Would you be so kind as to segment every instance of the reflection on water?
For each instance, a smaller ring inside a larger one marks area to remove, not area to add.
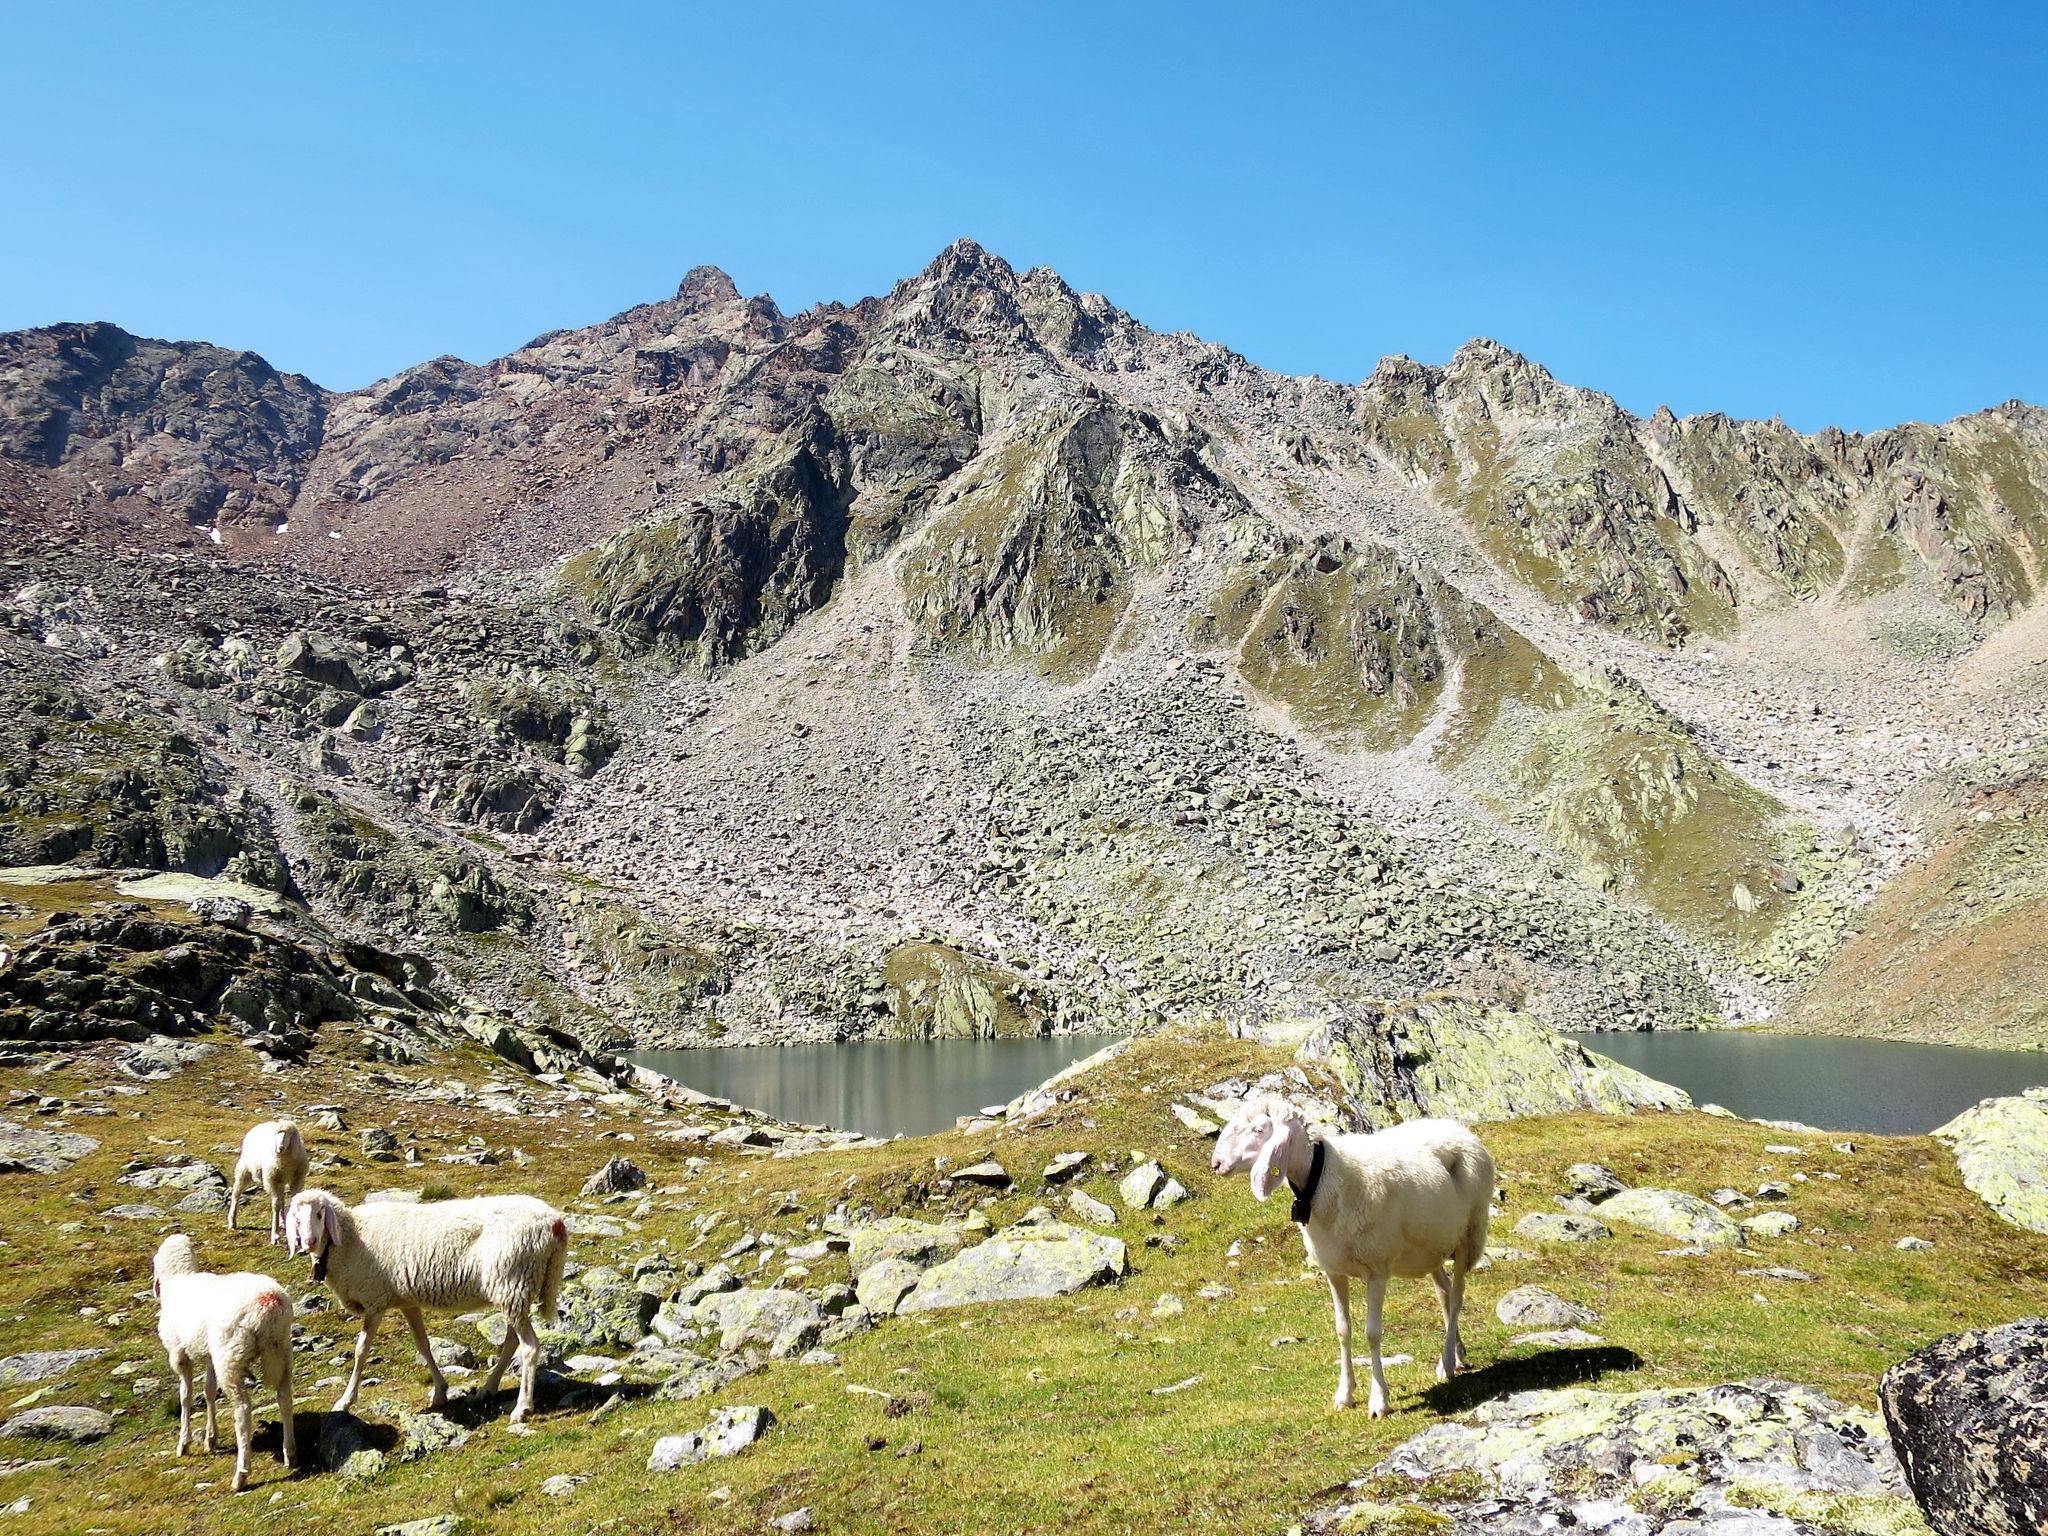
[[[1656,1031],[1575,1035],[1587,1048],[1688,1091],[1697,1102],[1714,1102],[1749,1118],[1797,1120],[1826,1129],[1887,1134],[1924,1134],[1980,1100],[2048,1083],[2048,1053],[2006,1052],[1833,1037],[1773,1035],[1744,1031]]]
[[[1042,1038],[851,1042],[838,1044],[632,1052],[626,1058],[696,1089],[794,1122],[826,1124],[875,1136],[921,1135],[952,1128],[960,1115],[1005,1102],[1112,1042],[1102,1034]]]

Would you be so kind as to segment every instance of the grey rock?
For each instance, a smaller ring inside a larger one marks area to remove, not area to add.
[[[927,1271],[914,1291],[900,1304],[898,1311],[905,1314],[997,1301],[1051,1297],[1121,1278],[1129,1268],[1123,1241],[1054,1221],[1009,1229]]]
[[[649,1471],[671,1471],[683,1466],[699,1464],[710,1459],[735,1455],[753,1445],[776,1421],[772,1412],[764,1407],[745,1405],[721,1409],[704,1428],[679,1435],[663,1437],[656,1442],[647,1464]]]
[[[92,1407],[63,1405],[40,1405],[23,1410],[0,1424],[0,1438],[21,1438],[79,1443],[89,1443],[105,1437],[114,1425],[109,1413]]]
[[[1937,1531],[1984,1536],[2035,1536],[2048,1529],[2048,1319],[2027,1319],[1995,1328],[1946,1336],[1890,1368],[1880,1382],[1880,1398],[1892,1441],[1919,1505]]]
[[[1042,1170],[1042,1178],[1048,1184],[1060,1184],[1072,1178],[1089,1161],[1090,1155],[1087,1151],[1067,1151],[1055,1155]]]
[[[1740,1221],[1742,1231],[1750,1236],[1768,1239],[1782,1238],[1800,1227],[1799,1218],[1789,1212],[1779,1211],[1769,1211]]]
[[[1496,1316],[1511,1327],[1537,1328],[1581,1326],[1597,1320],[1597,1314],[1589,1308],[1573,1303],[1542,1287],[1530,1285],[1517,1288],[1502,1296],[1496,1304]]]
[[[1607,1226],[1587,1216],[1567,1213],[1531,1212],[1518,1219],[1513,1230],[1518,1236],[1535,1240],[1557,1242],[1588,1242],[1612,1238],[1612,1232]]]
[[[965,1235],[957,1225],[930,1223],[902,1217],[890,1217],[854,1228],[849,1234],[848,1259],[850,1270],[857,1275],[884,1258],[901,1258],[915,1263],[926,1264],[950,1258],[961,1250],[965,1243]]]
[[[884,1259],[862,1271],[857,1278],[855,1287],[859,1304],[871,1312],[882,1315],[894,1314],[905,1296],[915,1289],[925,1272],[918,1266],[904,1259]]]
[[[1007,1188],[1013,1181],[1000,1163],[989,1159],[955,1171],[950,1175],[956,1183],[968,1183],[994,1188]]]
[[[773,1345],[792,1327],[823,1328],[824,1316],[814,1299],[798,1291],[743,1289],[709,1295],[696,1305],[697,1319],[720,1330],[720,1350],[734,1351],[748,1344]]]
[[[584,1183],[581,1191],[584,1196],[597,1196],[635,1191],[644,1188],[648,1182],[647,1173],[635,1164],[623,1158],[613,1157]]]
[[[53,1130],[0,1118],[0,1173],[27,1172],[47,1174],[61,1172],[73,1163],[97,1150],[99,1144],[94,1138],[75,1132]]]
[[[1741,1229],[1723,1212],[1695,1195],[1667,1189],[1633,1188],[1607,1198],[1599,1207],[1604,1220],[1640,1227],[1656,1233],[1706,1247],[1736,1246],[1742,1242]]]
[[[1868,1529],[1909,1529],[1912,1513],[1902,1474],[1874,1415],[1793,1383],[1760,1380],[1702,1388],[1613,1393],[1580,1388],[1522,1392],[1489,1401],[1461,1420],[1432,1425],[1402,1444],[1367,1475],[1379,1503],[1345,1503],[1315,1511],[1303,1523],[1312,1536],[1364,1531],[1427,1530],[1438,1536],[1553,1536],[1561,1530],[1620,1536],[1819,1536],[1835,1528],[1811,1524],[1797,1514],[1816,1494],[1854,1497]],[[1685,1449],[1683,1465],[1672,1460],[1673,1446]],[[1386,1491],[1406,1483],[1414,1494]]]
[[[1083,1189],[1076,1187],[1067,1191],[1066,1202],[1069,1209],[1084,1220],[1099,1226],[1116,1226],[1119,1217],[1113,1207],[1089,1194]]]
[[[377,1528],[376,1536],[456,1536],[461,1529],[462,1522],[457,1515],[450,1513],[418,1519]]]
[[[1605,1166],[1593,1163],[1578,1163],[1570,1166],[1566,1171],[1567,1184],[1573,1194],[1595,1204],[1629,1187],[1621,1179]]]
[[[0,1358],[0,1385],[50,1380],[67,1374],[78,1366],[106,1354],[105,1348],[78,1348],[73,1349],[31,1352]]]

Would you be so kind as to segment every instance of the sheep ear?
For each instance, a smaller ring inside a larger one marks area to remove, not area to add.
[[[321,1202],[321,1219],[327,1242],[330,1246],[339,1239],[339,1224],[337,1207],[332,1200]]]
[[[1250,1185],[1255,1196],[1261,1203],[1269,1199],[1281,1178],[1273,1166],[1286,1141],[1288,1128],[1285,1122],[1276,1118],[1272,1123],[1272,1129],[1259,1151],[1250,1172]]]

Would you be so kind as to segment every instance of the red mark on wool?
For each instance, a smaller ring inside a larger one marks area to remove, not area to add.
[[[272,1290],[261,1293],[257,1298],[257,1304],[261,1307],[267,1309],[274,1309],[288,1307],[288,1300],[281,1292]]]
[[[558,1218],[552,1225],[551,1231],[554,1238],[557,1242],[566,1243],[568,1235],[565,1220]]]

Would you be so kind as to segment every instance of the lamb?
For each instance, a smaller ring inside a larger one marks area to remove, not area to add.
[[[1293,1219],[1299,1222],[1309,1256],[1323,1271],[1330,1286],[1339,1351],[1339,1379],[1333,1405],[1342,1410],[1355,1402],[1349,1284],[1353,1276],[1365,1279],[1371,1380],[1368,1414],[1377,1419],[1388,1411],[1381,1357],[1382,1309],[1389,1276],[1432,1278],[1444,1316],[1445,1338],[1436,1373],[1441,1382],[1468,1365],[1458,1327],[1467,1275],[1483,1256],[1495,1183],[1494,1159],[1470,1130],[1455,1121],[1422,1118],[1370,1134],[1311,1138],[1300,1110],[1280,1100],[1245,1105],[1219,1135],[1212,1159],[1213,1171],[1226,1175],[1249,1167],[1252,1191],[1263,1202],[1284,1177],[1294,1191]]]
[[[335,1411],[347,1411],[357,1396],[370,1346],[386,1309],[396,1307],[408,1320],[417,1352],[433,1381],[429,1408],[440,1409],[447,1401],[447,1382],[431,1351],[422,1309],[499,1308],[505,1313],[508,1330],[480,1392],[486,1398],[495,1393],[516,1346],[521,1350],[519,1393],[510,1421],[518,1425],[531,1413],[541,1350],[531,1317],[536,1305],[545,1321],[555,1318],[567,1247],[567,1225],[559,1211],[529,1196],[497,1196],[424,1204],[374,1203],[345,1208],[333,1194],[317,1188],[300,1192],[289,1204],[285,1223],[288,1252],[310,1254],[314,1281],[325,1281],[345,1308],[362,1320],[351,1372]]]
[[[270,1276],[250,1273],[218,1274],[201,1272],[190,1237],[177,1233],[164,1239],[154,1258],[152,1291],[160,1303],[158,1333],[179,1383],[180,1422],[177,1455],[186,1456],[190,1447],[194,1372],[203,1370],[204,1448],[209,1455],[215,1448],[215,1398],[224,1388],[233,1406],[237,1451],[232,1490],[238,1492],[248,1488],[253,1415],[247,1381],[252,1371],[274,1390],[282,1429],[282,1455],[287,1467],[298,1468],[291,1374],[292,1299]]]
[[[298,1124],[288,1118],[261,1122],[245,1133],[231,1186],[227,1219],[231,1230],[237,1228],[239,1207],[244,1188],[259,1189],[269,1194],[271,1204],[270,1241],[274,1246],[283,1235],[283,1213],[286,1204],[303,1188],[308,1174],[309,1156]]]

